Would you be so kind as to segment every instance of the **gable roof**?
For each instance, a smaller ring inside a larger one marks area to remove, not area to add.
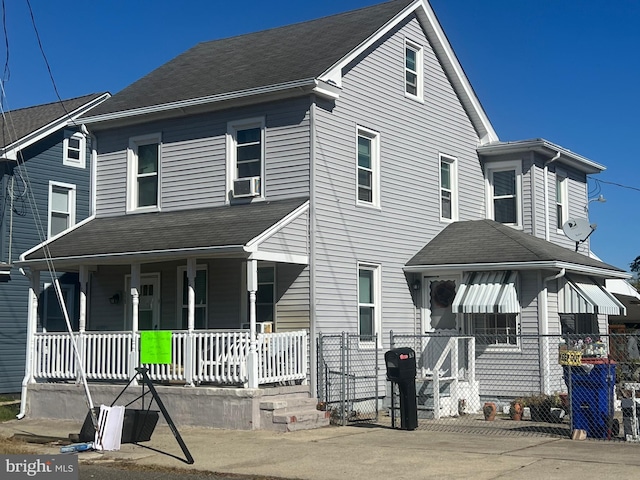
[[[101,93],[95,93],[58,102],[50,103],[9,111],[0,117],[0,156],[14,160],[16,150],[25,148],[56,130],[64,126],[73,119],[109,97],[108,91]]]
[[[492,220],[481,220],[456,222],[447,226],[412,258],[407,262],[405,270],[412,271],[440,268],[471,270],[565,268],[571,271],[613,278],[628,278],[629,274],[616,267],[528,234]]]
[[[224,253],[243,252],[243,247],[288,216],[302,211],[308,201],[307,197],[282,200],[165,212],[159,212],[98,218],[91,218],[58,237],[47,241],[22,254],[17,264],[41,262],[45,259],[43,245],[47,248],[51,259],[58,262],[68,260],[84,260],[94,262],[124,257],[129,258],[136,257],[165,256],[174,254],[182,257],[189,252],[202,254],[219,252]]]
[[[298,96],[304,89],[337,99],[342,67],[409,16],[415,14],[422,25],[440,60],[481,138],[487,137],[487,141],[494,141],[498,139],[434,14],[426,0],[395,0],[318,19],[244,35],[201,43],[173,59],[119,92],[83,119],[87,123],[128,118],[151,113],[165,112],[227,100],[291,89]]]

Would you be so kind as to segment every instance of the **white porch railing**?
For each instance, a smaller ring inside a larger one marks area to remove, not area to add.
[[[205,382],[220,384],[247,384],[248,378],[247,356],[249,351],[250,335],[247,330],[224,331],[216,330],[199,330],[193,331],[172,331],[172,359],[170,364],[156,365],[143,365],[149,369],[149,375],[152,380],[184,382],[189,385]],[[131,332],[85,332],[74,334],[86,376],[90,380],[127,380],[133,376],[139,360],[133,357],[133,352],[139,352],[140,334]],[[307,331],[291,332],[259,334],[257,339],[258,363],[258,384],[295,380],[305,380],[307,373]],[[70,337],[65,333],[46,333],[40,332],[35,334],[33,362],[31,370],[35,379],[69,380],[79,378],[80,374]]]

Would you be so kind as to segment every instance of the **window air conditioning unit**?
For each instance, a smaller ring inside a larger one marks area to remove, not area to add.
[[[258,175],[254,177],[251,177],[234,180],[233,187],[233,194],[234,198],[251,197],[255,197],[260,195],[260,187],[261,179]]]
[[[273,333],[273,322],[256,322],[256,332],[259,333]],[[246,330],[250,329],[250,323],[248,322],[242,324],[241,328]]]

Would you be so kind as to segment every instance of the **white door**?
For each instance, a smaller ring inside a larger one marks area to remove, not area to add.
[[[138,330],[151,330],[160,328],[160,278],[159,274],[142,274],[141,279],[139,293],[138,326]],[[125,329],[130,331],[132,323],[132,304],[130,294],[127,297],[127,301],[125,306],[127,319]],[[129,294],[131,287],[131,279],[129,275],[126,278],[126,286],[125,291]]]
[[[422,327],[424,333],[428,333],[441,330],[449,332],[458,332],[461,326],[458,321],[457,316],[452,310],[451,306],[458,288],[460,282],[458,277],[424,277],[422,283]]]

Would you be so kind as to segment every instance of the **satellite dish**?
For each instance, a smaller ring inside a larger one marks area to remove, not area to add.
[[[576,242],[585,242],[598,225],[590,224],[588,219],[584,218],[576,218],[574,219],[570,219],[565,222],[562,227],[564,234],[570,239]]]

